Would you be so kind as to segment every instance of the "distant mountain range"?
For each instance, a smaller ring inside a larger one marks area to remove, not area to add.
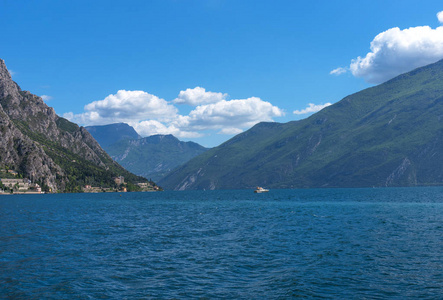
[[[103,148],[107,147],[122,140],[133,139],[138,139],[142,137],[138,135],[134,128],[125,123],[116,123],[114,124],[98,126],[87,126],[85,127]]]
[[[56,115],[53,109],[47,106],[40,97],[23,90],[12,80],[3,60],[0,60],[0,169],[6,169],[15,171],[21,176],[29,178],[38,183],[47,191],[58,192],[80,192],[85,185],[104,187],[115,187],[114,177],[123,176],[130,189],[137,189],[136,183],[145,183],[152,186],[154,182],[148,183],[147,179],[131,174],[111,159],[86,129]]]
[[[169,174],[158,183],[165,188],[178,190],[193,189],[229,189],[252,188],[259,186],[274,188],[353,187],[373,187],[443,185],[443,60],[434,64],[423,67],[397,77],[387,82],[351,95],[306,119],[283,124],[277,123],[261,123],[215,148],[209,150],[190,161]]]
[[[103,148],[114,160],[133,173],[156,181],[162,178],[172,170],[188,161],[192,158],[208,150],[208,149],[194,142],[186,142],[180,141],[172,135],[157,135],[141,138],[131,126],[121,123],[101,126],[88,126],[86,128],[100,144]]]

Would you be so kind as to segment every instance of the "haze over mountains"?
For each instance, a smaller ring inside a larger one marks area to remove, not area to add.
[[[259,185],[274,188],[353,187],[374,187],[434,185],[443,185],[443,60],[404,74],[382,84],[351,95],[331,106],[326,108],[306,119],[283,124],[275,123],[260,123],[219,146],[209,150],[172,172],[159,182],[164,188],[177,190],[194,189],[230,189],[253,188]]]
[[[53,109],[47,106],[40,97],[23,90],[12,80],[3,60],[0,59],[0,168],[13,170],[18,172],[20,176],[27,177],[40,184],[46,191],[59,192],[78,192],[86,185],[110,187],[115,185],[113,177],[124,176],[127,183],[132,184],[143,182],[149,184],[147,179],[131,174],[111,159],[108,154],[104,151],[86,129],[56,115]]]
[[[180,141],[172,135],[157,135],[141,138],[131,126],[122,123],[99,126],[88,126],[86,128],[94,137],[112,158],[128,170],[133,173],[155,181],[159,180],[172,170],[188,161],[192,158],[208,150],[208,149],[194,142],[186,142]]]
[[[138,139],[142,137],[134,130],[134,128],[124,123],[117,123],[115,124],[106,125],[98,126],[87,126],[85,127],[103,148],[107,147],[121,140],[130,139]]]

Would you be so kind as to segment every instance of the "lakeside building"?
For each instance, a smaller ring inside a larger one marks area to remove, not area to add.
[[[26,178],[22,179],[6,179],[2,178],[0,180],[4,187],[14,190],[15,193],[26,193],[31,191],[32,192],[41,193],[42,191],[41,187],[37,184],[32,184],[30,180]]]
[[[122,176],[117,176],[119,177],[115,177],[114,180],[117,185],[125,184],[124,183],[124,177]]]

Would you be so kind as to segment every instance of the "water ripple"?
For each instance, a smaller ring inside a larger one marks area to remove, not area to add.
[[[190,298],[283,299],[296,297],[338,299],[431,299],[443,294],[443,261],[442,246],[443,188],[416,188],[412,189],[355,189],[289,190],[273,191],[264,195],[256,195],[249,191],[174,192],[152,193],[102,194],[14,196],[0,199],[0,297],[25,299],[156,298],[174,299]]]

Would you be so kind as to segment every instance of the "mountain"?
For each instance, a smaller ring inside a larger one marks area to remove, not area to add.
[[[137,139],[142,138],[138,134],[134,129],[134,128],[124,123],[117,123],[113,124],[98,126],[89,126],[85,127],[102,147],[104,148],[117,142],[121,140],[130,139]]]
[[[21,89],[11,78],[3,60],[0,60],[0,168],[14,170],[21,176],[30,178],[38,183],[46,190],[51,190],[55,192],[74,192],[81,191],[82,186],[87,185],[106,187],[116,186],[113,177],[124,176],[129,188],[136,189],[135,183],[142,182],[148,183],[147,179],[131,174],[111,159],[86,129],[56,115],[55,111],[46,105],[41,98]]]
[[[103,147],[112,158],[128,170],[136,174],[156,181],[162,178],[173,169],[182,164],[188,161],[192,158],[208,150],[208,149],[194,142],[186,142],[180,141],[172,135],[156,135],[139,139],[123,139],[114,144]]]
[[[202,154],[169,174],[159,182],[164,188],[180,190],[189,189],[226,189],[249,188],[264,186],[271,188],[351,187],[367,187],[443,185],[443,60],[399,76],[389,81],[346,97],[337,103],[322,110],[306,119],[283,124],[275,123],[261,123],[221,145]]]

